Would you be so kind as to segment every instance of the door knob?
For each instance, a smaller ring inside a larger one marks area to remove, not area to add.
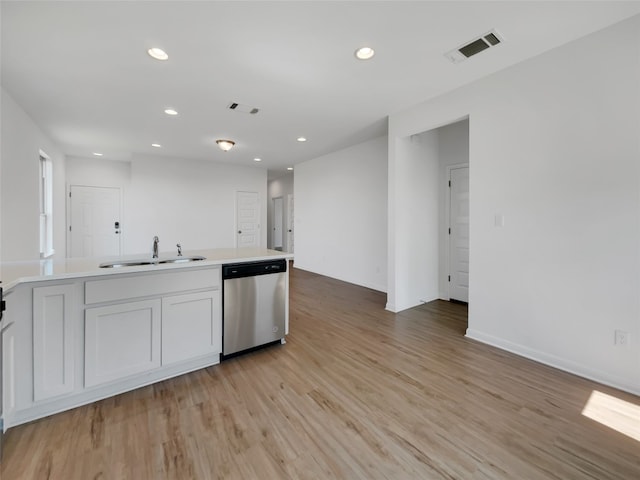
[[[238,234],[241,234],[243,232],[240,230],[238,230]]]

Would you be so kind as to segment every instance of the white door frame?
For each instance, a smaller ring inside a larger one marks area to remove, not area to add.
[[[71,252],[71,236],[70,232],[71,212],[71,187],[78,187],[103,188],[113,188],[118,190],[119,194],[119,211],[118,213],[120,221],[119,247],[120,255],[122,255],[123,249],[123,237],[125,234],[122,227],[123,223],[123,192],[121,186],[99,185],[92,185],[76,183],[71,184],[67,183],[66,186],[66,224],[65,228],[66,244],[66,257],[69,257]]]
[[[451,221],[451,193],[450,188],[448,188],[445,203],[445,208],[446,228],[450,229],[452,228]],[[447,240],[445,243],[445,256],[447,264],[447,275],[451,276],[450,265],[451,263],[450,234],[447,234]],[[449,182],[451,178],[451,171],[455,169],[465,168],[469,168],[469,162],[465,163],[446,165],[446,181]],[[450,283],[448,280],[447,285],[447,297],[443,300],[450,300]]]

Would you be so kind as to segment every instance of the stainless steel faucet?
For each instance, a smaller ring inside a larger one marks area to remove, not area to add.
[[[158,236],[154,236],[153,241],[153,257],[154,259],[158,258],[158,246],[159,240]]]
[[[181,244],[179,242],[177,245],[176,243],[177,251],[177,256],[182,256]]]

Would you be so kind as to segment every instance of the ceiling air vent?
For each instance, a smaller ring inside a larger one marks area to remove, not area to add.
[[[237,103],[238,102],[231,102],[228,106],[227,108],[234,111],[245,113],[253,114],[257,114],[260,110],[258,108],[245,105]]]
[[[504,38],[495,30],[491,30],[483,35],[445,54],[448,59],[454,63],[458,63],[472,56],[502,43]]]

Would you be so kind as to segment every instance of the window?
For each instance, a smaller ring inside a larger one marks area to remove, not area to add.
[[[40,151],[40,216],[39,220],[40,240],[40,254],[41,258],[46,258],[51,256],[55,253],[53,247],[53,175],[52,161],[44,152]]]

